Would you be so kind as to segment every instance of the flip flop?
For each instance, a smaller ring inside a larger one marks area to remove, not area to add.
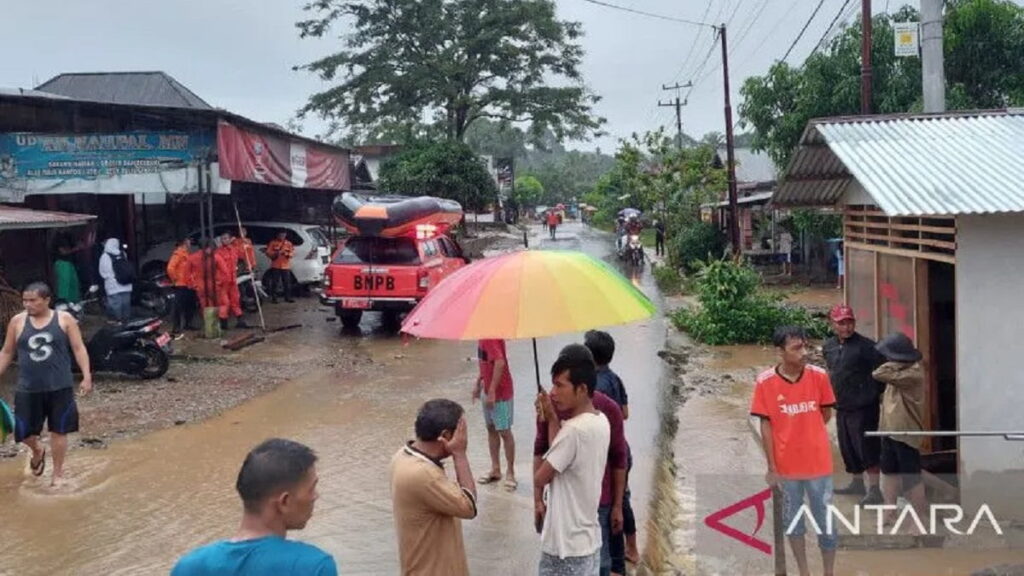
[[[484,485],[493,483],[497,482],[501,480],[501,475],[485,474],[477,479],[478,484]]]
[[[514,478],[510,478],[504,482],[504,486],[507,491],[514,492],[518,486],[518,482]]]
[[[40,458],[38,463],[33,464],[30,459],[30,468],[33,475],[37,477],[42,476],[45,470],[45,461],[46,451],[47,450],[43,449],[42,454]]]

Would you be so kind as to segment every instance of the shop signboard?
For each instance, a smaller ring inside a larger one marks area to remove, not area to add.
[[[213,133],[162,131],[76,134],[55,134],[20,132],[0,134],[0,201],[21,201],[25,195],[45,193],[51,194],[74,193],[185,193],[198,191],[198,179],[196,166],[206,158],[213,145]]]
[[[284,138],[267,133],[243,129],[222,120],[218,126],[218,154],[220,161],[220,177],[228,180],[269,184],[299,188],[335,190],[346,190],[351,188],[348,153]]]

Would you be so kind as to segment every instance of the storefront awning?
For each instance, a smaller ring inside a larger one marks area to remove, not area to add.
[[[83,225],[97,216],[53,211],[46,211],[15,207],[0,206],[0,231],[35,229],[63,228]]]

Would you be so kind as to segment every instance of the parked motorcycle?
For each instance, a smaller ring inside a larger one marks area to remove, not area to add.
[[[133,304],[160,318],[166,317],[173,309],[176,296],[173,284],[165,273],[161,272],[137,281],[133,287]]]
[[[161,331],[162,320],[154,317],[126,321],[122,324],[107,325],[100,329],[87,339],[86,347],[89,355],[91,367],[95,372],[117,372],[146,379],[154,379],[162,376],[167,372],[172,352],[172,337],[165,331]],[[84,305],[96,299],[86,299],[81,303],[56,302],[55,309],[70,313],[77,319],[81,319]]]

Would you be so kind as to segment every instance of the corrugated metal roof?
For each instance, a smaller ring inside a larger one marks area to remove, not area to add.
[[[937,215],[1024,211],[1024,115],[1012,111],[826,119],[810,122],[773,201],[785,205],[834,205],[841,197],[851,177],[855,177],[882,210],[890,216]]]
[[[168,74],[158,71],[151,72],[113,72],[67,73],[61,74],[37,87],[36,90],[65,96],[76,99],[119,104],[129,104],[199,109],[213,109],[210,105]]]
[[[6,230],[48,228],[59,228],[80,225],[96,218],[97,216],[62,212],[35,210],[27,208],[0,206],[0,231]]]
[[[766,153],[754,151],[750,148],[738,147],[734,149],[735,170],[737,182],[753,182],[772,181],[777,178],[778,171],[774,163]],[[727,156],[726,148],[722,147],[718,152],[720,157],[723,161]]]

